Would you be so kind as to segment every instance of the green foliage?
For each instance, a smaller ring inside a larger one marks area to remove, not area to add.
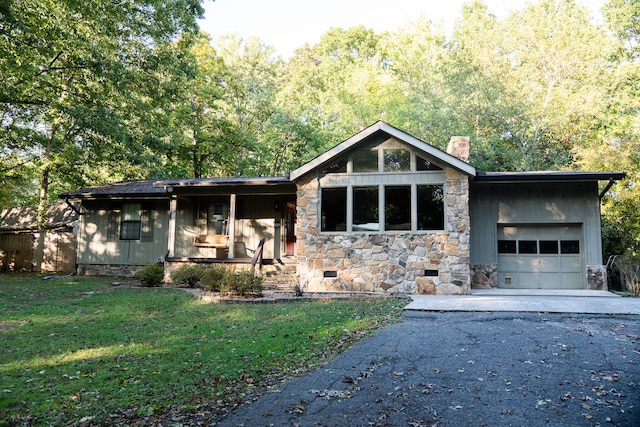
[[[140,273],[140,279],[143,285],[147,287],[152,287],[161,286],[164,281],[164,266],[160,264],[152,264],[144,267],[144,268]]]
[[[180,287],[195,288],[201,281],[204,275],[206,268],[200,264],[191,265],[183,266],[177,269],[171,273],[172,280],[176,285]]]
[[[228,274],[227,270],[224,265],[215,265],[210,267],[205,270],[202,276],[201,283],[202,288],[209,291],[216,292],[220,291],[226,278]]]
[[[136,178],[283,175],[380,118],[443,150],[452,134],[471,136],[471,164],[489,171],[549,170],[606,170],[599,159],[611,157],[610,152],[637,160],[632,147],[640,142],[640,54],[639,31],[640,2],[611,0],[604,7],[605,26],[594,24],[586,9],[573,0],[539,0],[498,19],[481,0],[466,3],[452,35],[422,17],[392,32],[379,34],[364,26],[328,30],[316,45],[304,45],[286,62],[259,39],[242,40],[231,35],[211,43],[207,35],[195,33],[195,19],[202,11],[198,0],[104,2],[100,1],[11,0],[0,7],[0,75],[6,83],[0,89],[0,205],[29,204],[79,186]],[[630,178],[605,201],[603,213],[620,242],[634,241],[640,226],[639,163],[624,159],[618,164],[609,162],[609,169],[627,172]]]
[[[18,164],[31,165],[28,178],[39,185],[40,205],[43,212],[51,190],[58,191],[68,186],[75,186],[139,172],[131,167],[137,163],[148,166],[149,153],[143,140],[145,117],[155,107],[154,102],[169,92],[172,80],[166,72],[177,76],[180,57],[171,53],[172,42],[180,33],[196,29],[196,20],[203,12],[199,0],[171,0],[167,1],[139,0],[112,2],[97,0],[76,1],[27,0],[4,2],[1,10],[0,43],[0,75],[5,83],[0,89],[0,179],[4,182],[5,169],[10,157],[17,159]]]
[[[9,425],[63,425],[80,423],[90,425],[161,425],[175,413],[191,414],[206,425],[215,425],[220,416],[253,396],[255,392],[317,368],[369,332],[397,319],[406,301],[396,300],[312,302],[302,301],[266,305],[204,304],[186,292],[152,288],[135,289],[111,287],[107,278],[69,278],[46,282],[36,276],[4,275],[0,279],[3,301],[2,324],[2,362],[0,369],[3,397],[10,396],[11,401],[0,403],[0,420]]]
[[[629,249],[622,254],[616,257],[615,262],[620,271],[623,284],[632,295],[636,297],[640,296],[640,253]]]
[[[237,272],[228,271],[221,284],[221,291],[232,293],[242,296],[261,296],[263,291],[263,281],[260,275],[256,274],[254,270],[249,270],[245,269]]]

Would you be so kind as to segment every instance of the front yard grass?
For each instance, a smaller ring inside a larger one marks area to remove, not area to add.
[[[298,301],[269,304],[207,304],[180,290],[161,288],[136,288],[112,287],[106,278],[66,278],[44,281],[41,276],[0,275],[0,425],[82,425],[125,424],[134,425],[211,423],[238,405],[256,398],[266,389],[315,368],[345,349],[354,341],[397,318],[406,301],[397,299],[313,301]]]

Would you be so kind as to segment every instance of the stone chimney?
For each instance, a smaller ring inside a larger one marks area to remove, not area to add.
[[[470,149],[470,138],[463,136],[453,136],[450,140],[447,149],[447,153],[463,161],[468,163],[469,159]]]

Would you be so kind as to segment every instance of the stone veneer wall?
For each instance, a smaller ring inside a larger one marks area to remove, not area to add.
[[[115,265],[105,264],[78,264],[76,272],[77,276],[103,276],[126,277],[135,277],[138,273],[144,269],[145,265],[121,265],[113,264]]]
[[[586,265],[587,281],[587,289],[592,290],[608,290],[607,279],[607,269],[605,265]]]
[[[446,232],[394,233],[351,233],[347,234],[319,233],[319,181],[310,174],[297,181],[297,199],[296,254],[298,261],[298,274],[301,287],[309,291],[385,291],[389,293],[407,293],[468,294],[470,290],[469,241],[469,185],[468,176],[451,168],[446,167]],[[435,270],[437,275],[429,278],[425,270]],[[336,277],[325,277],[325,272],[329,272]]]
[[[472,289],[493,289],[497,288],[498,284],[497,271],[497,264],[473,264],[470,266],[472,271],[471,286]]]

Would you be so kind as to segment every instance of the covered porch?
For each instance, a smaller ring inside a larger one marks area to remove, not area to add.
[[[210,263],[266,265],[273,264],[295,264],[296,188],[286,177],[259,177],[249,178],[183,179],[158,181],[153,186],[162,187],[169,200],[168,249],[165,262],[171,265],[187,263]]]

